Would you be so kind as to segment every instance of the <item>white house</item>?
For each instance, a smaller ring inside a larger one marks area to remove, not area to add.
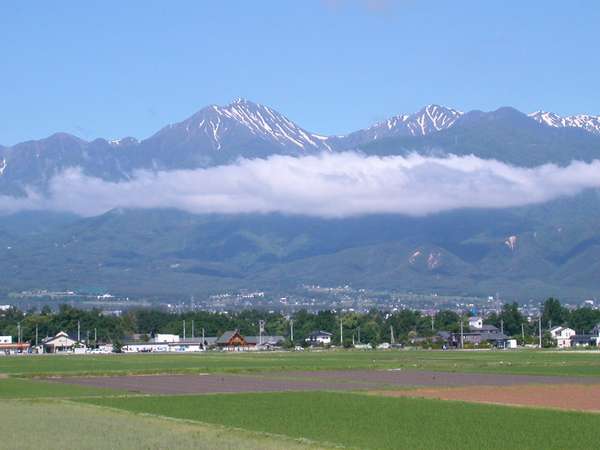
[[[76,339],[69,337],[67,333],[63,331],[61,331],[52,337],[48,337],[42,340],[42,344],[45,352],[48,353],[69,352],[73,351],[77,347],[81,347],[84,345],[82,343],[78,343]]]
[[[311,345],[330,345],[332,340],[333,334],[326,331],[318,330],[320,331],[315,331],[311,333],[305,340],[305,341]]]
[[[483,319],[480,317],[470,317],[469,320],[469,328],[472,329],[482,329],[483,325]]]
[[[567,327],[557,326],[550,329],[550,334],[552,338],[556,341],[558,348],[567,348],[571,347],[571,337],[576,335],[576,331]]]
[[[179,335],[171,334],[156,334],[153,340],[154,343],[175,343],[180,341],[180,339]]]

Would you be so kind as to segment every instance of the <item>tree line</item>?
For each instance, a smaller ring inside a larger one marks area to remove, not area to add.
[[[314,313],[302,310],[288,316],[282,314],[255,310],[245,310],[230,314],[201,311],[175,314],[156,309],[132,309],[119,316],[105,315],[98,309],[85,310],[62,304],[56,312],[45,306],[40,310],[23,311],[12,307],[0,316],[0,334],[17,337],[20,328],[22,340],[34,344],[37,330],[38,341],[45,337],[64,331],[75,337],[79,327],[81,339],[93,345],[98,342],[119,342],[136,333],[148,339],[159,333],[183,335],[185,326],[186,337],[200,337],[204,329],[205,336],[218,336],[228,330],[238,329],[244,335],[259,335],[259,320],[265,320],[265,334],[285,336],[289,345],[302,344],[311,332],[321,330],[333,333],[333,343],[339,344],[341,337],[345,346],[360,342],[374,344],[394,340],[399,343],[408,343],[416,337],[430,339],[440,331],[459,332],[461,321],[466,330],[468,317],[449,310],[438,311],[433,317],[408,309],[392,312],[373,310],[366,313],[349,312],[341,314],[330,311],[321,311]],[[566,325],[581,333],[588,333],[600,320],[600,311],[586,307],[570,310],[562,306],[557,299],[550,298],[544,302],[541,319],[544,331],[555,325]],[[525,336],[525,342],[534,342],[538,332],[538,321],[528,322],[519,309],[517,303],[506,303],[498,314],[492,313],[483,322],[502,328],[505,334],[519,338]],[[294,339],[291,341],[292,326]]]

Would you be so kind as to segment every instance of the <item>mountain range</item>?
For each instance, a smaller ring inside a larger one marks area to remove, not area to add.
[[[298,156],[323,152],[358,150],[369,154],[388,155],[414,152],[432,154],[446,153],[469,154],[525,166],[554,162],[563,164],[575,159],[587,161],[600,157],[600,116],[581,115],[562,118],[552,113],[538,112],[526,115],[512,108],[503,108],[490,112],[473,111],[465,113],[444,106],[428,105],[415,113],[399,115],[365,129],[356,131],[344,136],[325,136],[307,131],[272,108],[243,99],[238,99],[226,106],[208,106],[181,122],[169,125],[148,138],[140,141],[131,137],[110,140],[98,139],[87,141],[66,133],[57,133],[45,139],[24,142],[10,147],[0,147],[0,193],[23,196],[28,188],[43,189],[53,177],[69,167],[80,167],[85,174],[107,180],[127,180],[135,170],[158,170],[191,169],[232,163],[239,158],[262,158],[275,154]]]
[[[323,219],[275,214],[261,215],[195,215],[173,210],[114,210],[89,218],[49,212],[25,212],[0,216],[0,297],[10,291],[38,288],[72,289],[85,285],[104,286],[107,290],[134,295],[186,295],[232,288],[286,289],[304,283],[331,285],[351,283],[356,286],[420,292],[489,295],[498,291],[519,300],[548,295],[579,299],[596,296],[600,288],[600,196],[593,190],[540,205],[497,210],[459,210],[416,219],[392,214],[339,219]],[[87,141],[61,132],[44,139],[0,148],[0,195],[22,197],[32,190],[44,191],[53,177],[69,167],[78,167],[87,175],[113,181],[129,180],[137,170],[162,171],[199,168],[228,164],[242,158],[263,158],[273,155],[297,156],[352,150],[369,155],[474,155],[526,168],[548,163],[567,165],[573,160],[589,161],[600,159],[600,117],[588,115],[563,117],[547,112],[523,113],[507,106],[491,112],[463,111],[431,104],[415,113],[400,115],[344,136],[324,136],[306,130],[271,108],[239,98],[227,106],[208,106],[181,122],[169,125],[143,141],[132,138]]]

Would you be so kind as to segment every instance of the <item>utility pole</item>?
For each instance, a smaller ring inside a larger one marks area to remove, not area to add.
[[[35,344],[37,348],[38,345],[38,324],[36,324],[35,335]]]
[[[460,323],[460,345],[461,349],[464,349],[464,338],[463,321],[463,317],[461,314]]]
[[[183,321],[183,338],[185,341],[186,333],[186,323],[184,319]]]
[[[205,349],[205,334],[204,336],[205,332],[203,327],[202,330],[202,348]]]
[[[431,330],[434,331],[434,315],[432,315],[431,318]]]
[[[94,328],[94,343],[97,347],[97,328]]]
[[[191,338],[194,339],[194,321],[192,318],[191,325]]]
[[[394,337],[393,326],[390,326],[390,344],[394,344],[395,343],[394,341]]]
[[[539,338],[539,347],[541,350],[542,346],[542,330],[541,319],[541,315],[538,319]]]
[[[524,325],[522,322],[521,324],[522,339],[523,347],[525,344],[525,338],[524,329]]]
[[[293,319],[290,319],[290,339],[293,346],[294,340],[294,334],[293,323],[294,325]]]
[[[80,320],[78,320],[77,325],[77,341],[79,342],[81,341],[80,336]]]
[[[264,320],[259,320],[259,345],[262,345],[262,334],[264,330],[265,322]]]
[[[501,319],[501,333],[504,334],[504,328],[503,319]]]
[[[343,346],[343,320],[341,315],[340,317],[340,346],[344,347]]]

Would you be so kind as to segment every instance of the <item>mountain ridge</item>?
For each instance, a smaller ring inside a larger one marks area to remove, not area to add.
[[[24,196],[31,189],[44,191],[52,177],[69,168],[78,167],[87,175],[110,181],[128,180],[136,170],[161,171],[202,168],[230,164],[241,158],[264,158],[275,154],[293,156],[309,155],[324,152],[356,150],[375,155],[404,155],[411,152],[430,154],[472,154],[484,158],[492,158],[512,164],[529,166],[549,162],[563,164],[573,159],[589,160],[600,157],[600,119],[598,123],[598,133],[593,132],[594,116],[580,115],[578,120],[562,119],[550,113],[525,114],[507,106],[490,112],[476,111],[465,112],[431,103],[413,114],[402,114],[344,136],[324,136],[304,129],[273,108],[240,98],[224,106],[210,105],[181,121],[166,126],[146,139],[140,140],[130,137],[108,140],[100,138],[88,141],[67,133],[55,133],[43,139],[26,141],[10,147],[0,147],[0,195]]]

